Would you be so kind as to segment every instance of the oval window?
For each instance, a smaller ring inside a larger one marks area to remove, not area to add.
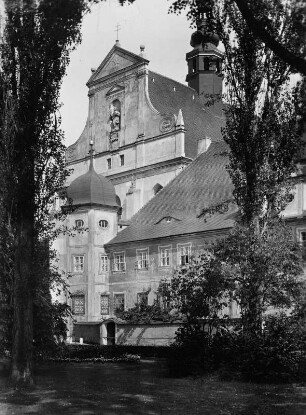
[[[77,219],[75,222],[75,226],[78,228],[85,226],[84,225],[84,221],[80,219]]]
[[[108,221],[106,220],[99,220],[99,227],[102,228],[107,228],[108,226]]]

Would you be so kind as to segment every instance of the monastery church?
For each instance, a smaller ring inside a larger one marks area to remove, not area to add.
[[[199,34],[205,29],[202,22],[191,38],[191,50],[186,54],[187,68],[186,85],[151,71],[142,46],[139,55],[123,49],[117,41],[100,65],[92,74],[88,82],[89,111],[85,127],[79,139],[67,149],[67,165],[74,171],[69,178],[67,191],[74,208],[65,221],[67,226],[85,228],[74,236],[60,235],[55,244],[59,257],[59,268],[68,275],[71,296],[61,299],[71,304],[73,316],[70,320],[68,334],[71,338],[103,344],[170,344],[178,325],[155,322],[146,326],[132,326],[116,317],[116,312],[129,309],[141,301],[151,305],[156,299],[159,280],[170,275],[177,266],[188,263],[191,253],[203,248],[213,240],[226,234],[233,225],[235,216],[234,206],[224,213],[216,213],[205,221],[202,212],[207,206],[231,198],[232,185],[226,169],[225,144],[222,140],[221,130],[224,120],[221,101],[208,106],[204,105],[210,97],[222,94],[222,53],[218,48],[218,37],[209,33],[206,43],[202,45]],[[285,213],[294,226],[297,237],[306,240],[306,225],[303,226],[303,213],[306,209],[305,186],[302,180],[297,184],[296,196]],[[237,317],[237,310],[229,309],[230,317]]]

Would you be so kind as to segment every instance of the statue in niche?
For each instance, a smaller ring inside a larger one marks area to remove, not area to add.
[[[120,131],[121,125],[121,120],[120,105],[120,101],[118,100],[114,100],[110,105],[109,110],[110,116],[109,114],[109,119],[111,131],[111,133]]]

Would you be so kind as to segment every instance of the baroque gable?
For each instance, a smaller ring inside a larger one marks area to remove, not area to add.
[[[94,71],[87,84],[89,86],[98,81],[108,77],[117,72],[121,70],[127,69],[135,65],[149,62],[147,60],[140,56],[125,50],[120,47],[115,45],[111,50],[106,57],[102,62],[98,68],[98,69]]]

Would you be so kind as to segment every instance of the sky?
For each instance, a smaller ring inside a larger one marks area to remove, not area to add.
[[[136,0],[134,4],[120,6],[118,0],[106,0],[92,6],[91,12],[85,16],[82,28],[82,42],[71,54],[71,59],[61,89],[61,98],[62,106],[60,110],[62,118],[62,128],[65,133],[65,145],[71,145],[78,139],[86,123],[88,108],[88,101],[86,84],[91,74],[91,68],[97,68],[115,43],[117,34],[115,26],[120,25],[118,36],[121,47],[136,54],[140,54],[140,45],[145,45],[145,56],[150,61],[149,68],[154,71],[162,74],[180,82],[184,83],[187,72],[187,65],[184,55],[192,49],[189,43],[193,31],[190,27],[185,14],[180,15],[168,14],[168,10],[171,2],[166,0]]]

